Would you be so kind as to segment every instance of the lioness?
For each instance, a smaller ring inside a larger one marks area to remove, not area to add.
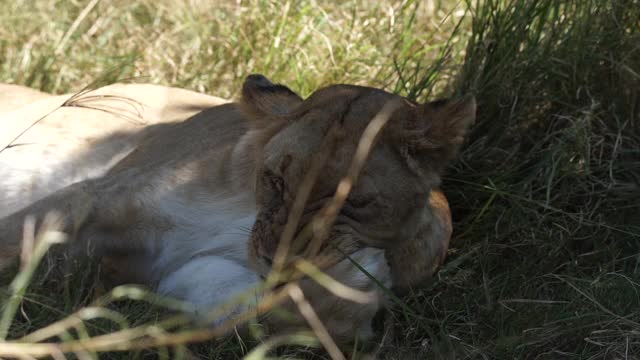
[[[340,84],[320,89],[304,100],[285,86],[274,84],[261,75],[250,75],[244,83],[239,104],[180,90],[138,85],[116,85],[74,97],[50,97],[37,92],[35,103],[12,105],[13,109],[0,114],[1,127],[8,128],[17,121],[30,130],[24,134],[13,125],[12,135],[5,135],[6,148],[0,155],[0,195],[6,216],[0,220],[0,269],[19,254],[23,220],[30,214],[39,219],[53,209],[64,215],[64,231],[75,236],[68,246],[74,255],[90,255],[115,265],[115,283],[138,283],[148,285],[160,293],[190,301],[198,311],[208,310],[251,288],[267,276],[305,176],[322,160],[292,234],[299,235],[326,206],[349,167],[364,130],[387,103],[393,103],[388,121],[368,155],[366,163],[318,250],[320,254],[332,252],[334,261],[327,262],[326,273],[342,283],[371,294],[373,300],[364,306],[336,296],[309,278],[300,280],[301,289],[334,339],[342,344],[371,335],[371,320],[384,301],[384,293],[369,275],[388,287],[402,291],[418,285],[431,276],[444,259],[451,233],[450,212],[445,198],[437,189],[444,166],[454,157],[476,115],[474,98],[418,104],[378,89]],[[287,327],[272,316],[265,321],[277,328]],[[60,141],[50,136],[52,132],[70,143],[42,144]],[[34,156],[30,147],[42,149]],[[283,306],[296,310],[291,303]]]

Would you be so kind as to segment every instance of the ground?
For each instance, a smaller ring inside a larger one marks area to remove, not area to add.
[[[594,1],[516,0],[452,1],[247,1],[227,2],[150,0],[106,1],[0,1],[0,81],[25,85],[55,93],[71,92],[116,81],[145,82],[182,87],[223,97],[236,98],[245,75],[260,72],[306,96],[320,86],[335,83],[351,83],[379,87],[419,100],[473,92],[478,99],[478,120],[459,160],[449,168],[442,187],[450,198],[454,220],[454,241],[445,267],[427,288],[397,300],[378,357],[395,358],[637,359],[640,351],[640,9],[638,0]],[[90,275],[58,282],[32,283],[12,324],[8,338],[19,338],[83,307],[88,301]],[[143,301],[128,300],[111,306],[105,320],[81,322],[60,337],[63,341],[150,322],[164,315]],[[243,358],[253,346],[233,337],[190,345],[187,351],[204,358]],[[100,358],[125,358],[150,356],[179,357],[184,348],[171,347],[123,353],[108,352]],[[308,349],[292,348],[271,355],[296,358],[312,356]]]

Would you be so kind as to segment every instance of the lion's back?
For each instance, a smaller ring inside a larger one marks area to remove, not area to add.
[[[115,84],[86,93],[54,96],[16,85],[0,84],[0,167],[2,174],[0,181],[0,217],[7,215],[64,187],[76,182],[104,175],[107,171],[130,153],[141,139],[165,124],[184,120],[203,110],[227,102],[226,100],[185,90],[144,84]]]

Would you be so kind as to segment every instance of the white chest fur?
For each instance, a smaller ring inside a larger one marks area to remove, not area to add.
[[[255,212],[252,208],[251,199],[243,195],[230,195],[222,193],[215,196],[194,196],[188,201],[176,195],[168,195],[158,200],[159,207],[165,215],[169,215],[173,224],[172,229],[163,234],[162,238],[156,245],[156,255],[152,267],[152,278],[156,279],[158,293],[189,301],[198,312],[205,311],[223,304],[235,296],[248,291],[259,284],[260,277],[248,266],[247,242],[255,218]]]
[[[152,277],[156,279],[157,291],[161,294],[184,300],[192,304],[196,313],[201,314],[228,303],[239,295],[246,295],[244,304],[227,309],[223,316],[216,318],[216,324],[258,302],[260,278],[249,265],[247,248],[251,229],[255,220],[255,211],[252,197],[241,194],[232,195],[222,192],[215,195],[189,196],[189,200],[175,194],[166,195],[157,199],[158,207],[166,215],[170,216],[174,225],[172,229],[162,235],[162,239],[157,243],[156,256],[152,263]],[[373,291],[382,300],[383,294],[371,279],[348,260],[344,260],[328,271],[329,275],[349,286],[366,291]],[[386,286],[390,285],[389,271],[382,250],[365,248],[352,255],[352,259]],[[321,303],[322,299],[312,299]]]

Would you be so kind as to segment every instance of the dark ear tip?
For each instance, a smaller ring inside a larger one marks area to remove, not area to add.
[[[264,76],[260,74],[250,74],[252,75],[247,76],[244,82],[243,88],[249,86],[253,87],[267,87],[274,86],[274,85],[269,79]]]
[[[290,113],[302,100],[298,95],[284,85],[275,84],[261,74],[251,74],[245,78],[242,88],[239,103],[241,104],[243,111],[251,117],[260,118],[273,115],[278,116],[284,115]]]

